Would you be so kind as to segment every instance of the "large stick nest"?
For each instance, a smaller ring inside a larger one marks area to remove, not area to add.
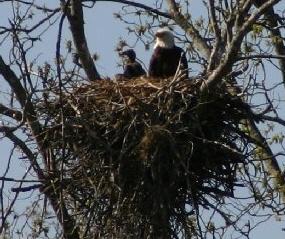
[[[247,108],[241,100],[230,95],[224,85],[202,97],[198,94],[202,79],[185,80],[137,78],[139,79],[114,81],[106,80],[97,81],[72,89],[69,93],[59,94],[51,101],[46,101],[39,104],[39,112],[51,119],[46,138],[47,147],[52,149],[58,161],[57,165],[50,166],[51,170],[62,166],[64,178],[69,178],[65,187],[66,197],[74,203],[77,215],[82,215],[82,222],[91,227],[95,236],[111,238],[112,233],[118,238],[140,238],[150,234],[154,238],[164,235],[170,235],[176,230],[171,222],[176,221],[175,225],[183,227],[186,219],[198,206],[208,207],[208,198],[217,199],[223,197],[233,197],[233,191],[236,184],[236,168],[247,161],[244,153],[247,143],[239,129],[240,121],[248,116]]]

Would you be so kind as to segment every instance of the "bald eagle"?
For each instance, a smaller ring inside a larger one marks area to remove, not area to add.
[[[154,51],[151,58],[149,66],[149,76],[158,77],[167,77],[174,76],[180,63],[181,70],[185,70],[186,77],[188,77],[187,68],[188,70],[188,65],[185,53],[182,48],[175,46],[174,40],[174,36],[171,31],[165,28],[161,28],[155,33],[156,38],[156,42],[154,47]]]
[[[128,78],[138,77],[146,74],[145,70],[143,68],[140,63],[136,61],[136,54],[134,50],[130,49],[129,49],[118,54],[122,57],[123,57],[124,65],[124,70],[123,74],[118,74],[117,76]]]

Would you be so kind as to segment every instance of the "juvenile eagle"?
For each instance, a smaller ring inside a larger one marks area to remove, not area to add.
[[[118,74],[118,76],[126,78],[129,78],[138,77],[146,74],[145,70],[142,67],[140,63],[136,61],[136,54],[134,50],[130,49],[129,49],[125,51],[124,51],[119,54],[122,58],[123,56],[124,66],[124,70],[123,74]]]
[[[165,28],[161,28],[155,33],[156,38],[156,42],[154,47],[154,51],[151,58],[149,68],[149,76],[158,77],[167,77],[174,76],[180,63],[180,69],[185,71],[187,77],[188,77],[187,68],[188,70],[188,65],[185,53],[182,48],[175,46],[174,40],[174,36],[171,31]]]

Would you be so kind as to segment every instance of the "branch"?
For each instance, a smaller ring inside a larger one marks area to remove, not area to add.
[[[25,90],[22,85],[21,86],[20,80],[10,68],[8,65],[6,65],[1,55],[0,57],[0,74],[3,75],[3,76],[15,93],[16,96],[21,106],[23,107],[26,105],[27,101],[27,94]]]
[[[245,21],[243,25],[237,30],[236,34],[233,38],[228,48],[224,58],[219,62],[221,62],[218,66],[209,76],[205,83],[202,85],[200,90],[203,95],[205,93],[219,82],[220,82],[222,78],[230,72],[233,64],[237,59],[237,56],[245,35],[250,31],[251,27],[262,14],[263,14],[271,7],[275,4],[276,4],[281,0],[269,0],[264,4],[255,12],[249,17],[247,21]]]
[[[279,55],[285,55],[285,47],[283,43],[282,36],[280,31],[278,28],[278,22],[280,18],[274,11],[273,7],[272,5],[265,13],[266,21],[269,26],[269,30],[271,33],[271,39],[273,39],[272,43],[275,49],[275,52]],[[284,87],[285,85],[285,58],[279,58],[279,63],[281,70],[280,70],[282,75]],[[255,0],[254,3],[257,7],[260,7],[266,1],[262,0]]]
[[[44,192],[47,197],[50,201],[55,213],[63,228],[64,233],[67,237],[65,238],[70,238],[79,239],[79,235],[78,230],[73,219],[70,215],[66,207],[65,203],[60,201],[59,185],[55,186],[52,180],[50,181],[45,176],[39,166],[34,155],[30,149],[26,145],[26,144],[17,137],[8,129],[5,133],[6,136],[26,154],[30,161],[32,166],[37,174],[40,180],[37,182],[43,182],[46,187],[50,185],[51,190],[45,190]],[[17,193],[21,192],[25,192],[37,188],[41,188],[42,184],[38,184],[30,187],[21,187],[12,189],[12,191]],[[12,178],[4,178],[8,181]],[[22,183],[25,181],[21,180],[20,182]]]
[[[239,57],[238,56],[237,61],[244,60],[252,59],[256,58],[267,59],[273,58],[271,59],[281,59],[285,60],[285,54],[283,55],[266,54],[265,54],[259,54],[255,55],[251,55]]]
[[[167,3],[169,7],[169,11],[172,18],[192,39],[194,47],[203,51],[207,57],[210,57],[211,51],[210,47],[207,44],[204,39],[200,34],[199,32],[179,10],[177,3],[173,0],[167,0]]]
[[[9,201],[8,207],[3,211],[2,209],[1,218],[1,220],[0,233],[2,235],[3,230],[5,226],[7,220],[9,216],[13,210],[13,208],[16,202],[19,195],[19,192],[16,192],[13,199]],[[26,171],[22,178],[26,178],[29,173],[31,169],[31,167],[29,167]],[[1,197],[2,201],[1,204],[3,210],[3,199],[3,198],[1,193]],[[2,181],[2,188],[3,190],[4,182],[4,181]],[[20,182],[20,187],[22,186],[23,182]],[[10,156],[10,160],[12,155],[12,153]],[[2,192],[3,194],[3,191]]]
[[[25,143],[16,136],[13,133],[9,128],[7,128],[1,127],[1,128],[5,134],[5,136],[11,140],[16,146],[20,148],[23,153],[27,156],[34,170],[37,174],[39,179],[41,180],[45,178],[44,174],[38,163],[36,159],[36,157],[33,152],[29,149]]]
[[[23,87],[20,82],[20,80],[10,68],[8,65],[6,65],[2,57],[0,55],[0,73],[4,78],[10,86],[11,88],[14,92],[16,96],[16,97],[24,111],[24,112],[27,122],[31,129],[33,135],[40,149],[43,149],[43,144],[42,137],[40,137],[42,130],[41,126],[37,118],[37,116],[33,105],[27,94],[27,93]]]
[[[89,80],[101,79],[100,78],[100,76],[96,68],[93,60],[89,51],[87,41],[85,36],[84,25],[83,12],[82,5],[81,1],[75,0],[71,0],[70,3],[70,8],[72,9],[68,9],[68,4],[64,7],[66,8],[64,14],[66,14],[69,22],[70,23],[70,27],[74,42],[78,54],[83,68]]]
[[[144,4],[131,1],[125,0],[94,0],[94,2],[114,2],[129,5],[135,7],[140,8],[155,14],[169,19],[172,19],[171,15],[167,14],[169,13],[162,12],[158,10],[148,6]]]
[[[209,71],[213,69],[218,61],[217,58],[219,57],[219,53],[221,50],[223,44],[222,43],[221,30],[218,25],[215,9],[214,1],[210,0],[208,0],[210,8],[211,23],[213,27],[215,35],[215,44],[212,51],[211,55],[209,59],[209,64],[207,70]]]
[[[28,1],[20,0],[16,0],[19,3],[21,3],[29,6],[30,8],[31,6],[39,10],[41,10],[45,12],[52,12],[55,10],[53,9],[47,8],[43,3],[43,6],[42,6],[35,4],[35,1]],[[0,0],[0,4],[2,2],[14,2],[15,0]]]
[[[225,57],[221,62],[219,66],[213,72],[206,82],[207,86],[206,88],[204,84],[201,88],[201,92],[204,93],[210,88],[216,85],[222,78],[226,74],[231,70],[232,65],[235,61],[242,42],[245,35],[249,32],[252,25],[256,20],[270,8],[275,4],[276,4],[281,0],[269,0],[260,7],[257,11],[252,14],[249,18],[237,31],[236,36],[232,40]],[[253,119],[249,117],[248,119],[244,120],[244,122],[248,127],[249,134],[258,144],[263,146],[259,148],[261,149],[261,153],[258,155],[260,160],[264,160],[267,166],[268,173],[270,174],[274,181],[275,189],[280,192],[281,197],[284,203],[285,201],[285,179],[279,166],[277,160],[268,144],[265,139],[260,132]]]
[[[11,188],[11,191],[14,192],[18,193],[21,192],[27,192],[32,190],[37,189],[43,186],[41,185],[43,184],[35,184],[35,185],[24,187]]]
[[[43,25],[45,22],[50,21],[50,19],[57,13],[62,9],[58,8],[56,9],[55,9],[53,13],[50,14],[38,22],[33,26],[29,28],[25,28],[14,26],[12,30],[12,28],[2,27],[1,25],[0,29],[4,29],[1,31],[0,30],[0,35],[4,34],[4,33],[13,31],[18,32],[23,32],[27,33],[27,34],[32,32]],[[36,40],[40,40],[40,37],[36,37],[32,39],[35,41]]]
[[[262,115],[256,114],[255,115],[256,118],[260,118],[261,120],[265,120],[277,123],[283,126],[285,126],[285,120],[282,119],[278,117],[274,117],[266,115]]]
[[[9,117],[14,119],[18,121],[21,121],[22,119],[22,113],[19,111],[11,109],[0,103],[0,114],[2,114]]]
[[[27,95],[27,93],[24,89],[20,82],[20,80],[10,68],[8,65],[6,65],[2,57],[0,55],[0,73],[8,83],[13,90],[21,106],[24,110],[25,116],[28,124],[31,130],[32,134],[43,157],[45,162],[45,168],[48,169],[48,163],[45,156],[44,140],[43,136],[46,134],[42,133],[42,128],[38,120],[32,103]],[[73,219],[70,215],[67,209],[65,204],[60,200],[60,196],[59,189],[58,188],[46,191],[45,194],[50,201],[55,213],[63,228],[64,233],[66,238],[79,239],[79,234],[78,230]],[[36,172],[39,179],[47,179],[44,174],[37,162],[36,158],[29,148],[27,147],[25,143],[18,138],[10,130],[6,130],[5,134],[10,140],[20,147],[22,151],[26,154],[29,159],[31,164]],[[46,184],[51,183],[47,181]]]
[[[246,123],[248,127],[250,136],[251,137],[258,142],[264,146],[260,148],[262,150],[261,151],[258,156],[261,161],[263,161],[264,160],[267,167],[268,172],[271,176],[275,185],[275,190],[279,191],[283,202],[285,202],[285,178],[280,168],[276,158],[271,149],[266,141],[266,140],[262,135],[252,119],[247,119]]]
[[[42,148],[42,144],[41,140],[39,136],[39,134],[40,136],[42,131],[41,126],[37,118],[35,110],[32,103],[28,97],[27,93],[23,87],[20,82],[20,80],[10,68],[8,65],[6,65],[2,57],[0,55],[0,73],[8,83],[13,90],[21,106],[24,110],[24,112],[25,116],[33,134],[33,135],[37,141],[38,145]]]
[[[42,181],[43,180],[29,180],[21,179],[17,179],[6,177],[0,177],[0,180],[3,181],[15,182],[28,183],[38,183]]]

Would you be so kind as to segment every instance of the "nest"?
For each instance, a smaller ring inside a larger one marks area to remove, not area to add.
[[[49,117],[51,122],[47,130],[47,148],[52,149],[59,163],[50,168],[59,168],[64,163],[63,174],[68,183],[65,183],[65,195],[77,215],[81,215],[82,227],[86,228],[85,235],[95,235],[101,238],[149,238],[169,237],[184,228],[190,215],[200,206],[209,207],[209,198],[216,199],[234,196],[233,191],[236,184],[236,168],[247,161],[243,151],[247,144],[239,130],[239,124],[248,112],[242,101],[226,93],[225,86],[219,88],[202,98],[199,94],[199,88],[203,79],[182,80],[140,78],[131,80],[120,81],[102,80],[71,89],[71,91],[39,105],[38,109],[40,113]],[[57,126],[64,124],[64,128]]]

